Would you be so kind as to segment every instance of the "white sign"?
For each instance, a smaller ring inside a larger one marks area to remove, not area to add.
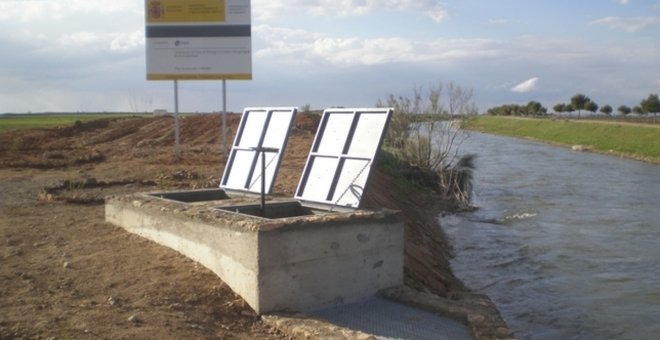
[[[250,0],[146,0],[145,20],[146,24],[146,59],[148,80],[179,80],[252,79]]]

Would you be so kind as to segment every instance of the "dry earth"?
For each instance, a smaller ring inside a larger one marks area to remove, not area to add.
[[[167,117],[110,119],[55,128],[5,132],[0,138],[0,339],[60,339],[213,338],[236,339],[279,339],[285,336],[264,325],[256,314],[212,272],[172,250],[126,232],[105,222],[102,199],[105,195],[164,189],[186,189],[217,186],[224,166],[221,148],[221,117],[217,115],[201,115],[182,118],[182,160],[174,161],[173,118]],[[433,197],[407,191],[386,175],[375,170],[365,202],[368,207],[385,207],[402,210],[406,224],[405,281],[409,287],[443,296],[466,290],[449,269],[447,243],[435,220]],[[274,190],[281,195],[292,196],[298,181],[318,123],[319,116],[298,114]],[[231,141],[240,116],[231,114],[228,118]]]

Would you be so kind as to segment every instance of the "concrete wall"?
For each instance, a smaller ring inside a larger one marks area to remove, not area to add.
[[[317,308],[334,304],[351,302],[375,295],[381,289],[403,285],[403,228],[402,223],[366,220],[368,221],[333,222],[302,228],[270,231],[259,233],[259,287],[260,307],[265,310],[284,310],[297,311]]]
[[[105,209],[106,221],[122,227],[128,231],[146,238],[173,249],[198,262],[211,270],[221,278],[235,292],[243,297],[250,306],[257,310],[259,305],[258,287],[257,238],[257,232],[243,232],[216,225],[194,221],[188,218],[175,216],[176,214],[148,210],[143,207],[136,207],[129,203],[111,199],[106,202]]]
[[[374,295],[381,289],[403,285],[403,226],[397,214],[342,213],[320,216],[308,216],[271,220],[225,212],[214,213],[216,218],[198,217],[211,209],[195,205],[194,209],[184,203],[175,203],[164,200],[135,196],[126,198],[111,198],[106,201],[106,221],[122,227],[129,231],[176,250],[212,270],[258,313],[277,311],[300,311],[367,298]]]

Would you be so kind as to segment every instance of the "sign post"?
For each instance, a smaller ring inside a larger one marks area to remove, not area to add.
[[[226,161],[228,157],[227,137],[226,116],[227,112],[226,105],[226,80],[222,79],[222,93],[223,103],[222,110],[223,108],[222,121],[222,142],[223,146],[222,149],[223,155]]]
[[[226,157],[226,80],[252,80],[251,16],[250,0],[145,0],[146,44],[146,66],[147,80],[174,80],[176,90],[178,80],[223,80],[223,151]],[[175,94],[175,102],[178,107],[178,94]]]
[[[179,116],[178,93],[178,80],[174,80],[174,90],[175,124],[175,157],[177,161],[180,160],[180,153],[181,155],[180,146],[180,125]]]

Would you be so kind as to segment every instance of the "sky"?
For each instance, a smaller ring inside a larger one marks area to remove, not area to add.
[[[445,0],[251,0],[253,80],[227,80],[227,109],[239,113],[244,107],[308,105],[312,108],[372,106],[389,95],[412,96],[414,88],[426,89],[451,82],[473,91],[473,100],[482,112],[491,107],[506,104],[524,104],[534,99],[549,108],[558,103],[568,102],[574,94],[583,93],[600,105],[636,105],[651,93],[660,93],[660,0]],[[157,109],[174,110],[173,81],[146,81],[144,2],[139,0],[0,0],[0,112],[87,112],[112,111],[139,112]],[[213,112],[222,110],[222,81],[180,81],[179,86],[179,110],[185,112]]]

